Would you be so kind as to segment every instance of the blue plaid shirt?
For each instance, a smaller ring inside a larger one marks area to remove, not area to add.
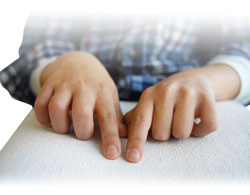
[[[220,54],[235,55],[250,59],[250,21],[242,19],[222,19],[215,22],[208,19],[180,18],[174,17],[142,18],[138,17],[134,18],[115,18],[107,17],[101,18],[87,17],[45,16],[35,14],[30,16],[25,26],[23,40],[19,50],[19,58],[12,63],[0,72],[0,79],[2,84],[9,92],[11,96],[18,100],[34,105],[35,97],[29,85],[29,82],[32,71],[38,66],[38,60],[54,56],[59,56],[70,51],[79,50],[88,52],[96,56],[104,65],[114,80],[117,86],[121,100],[137,100],[144,89],[175,73],[185,70],[203,66],[212,58]]]

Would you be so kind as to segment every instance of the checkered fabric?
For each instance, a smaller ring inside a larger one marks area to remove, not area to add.
[[[88,52],[96,56],[104,65],[114,80],[117,86],[121,100],[138,100],[142,91],[148,87],[153,85],[173,74],[185,70],[203,66],[212,58],[220,54],[235,55],[250,59],[250,24],[249,20],[243,19],[218,19],[216,22],[211,19],[207,19],[168,17],[157,17],[153,18],[131,17],[122,18],[116,17],[92,17],[76,16],[72,17],[60,16],[48,16],[36,14],[32,14],[29,18],[25,26],[23,40],[19,50],[19,58],[12,63],[0,72],[0,80],[2,84],[9,92],[11,96],[18,100],[34,105],[35,97],[29,85],[29,82],[32,71],[38,66],[39,60],[54,56],[59,56],[68,52],[79,50]]]

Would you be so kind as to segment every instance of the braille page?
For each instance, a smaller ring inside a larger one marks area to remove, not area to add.
[[[191,138],[180,140],[172,138],[168,141],[164,142],[158,142],[149,137],[146,144],[143,158],[141,162],[135,164],[127,162],[124,158],[124,152],[126,145],[127,139],[123,138],[121,140],[122,148],[123,152],[120,158],[116,160],[108,160],[104,158],[101,152],[102,142],[97,128],[93,138],[87,141],[83,141],[76,139],[73,133],[63,134],[58,134],[54,133],[51,127],[42,127],[36,120],[34,111],[32,110],[0,153],[0,181],[43,181],[47,182],[54,181],[133,181],[153,181],[158,182],[201,181],[221,182],[228,181],[249,181],[250,175],[250,111],[238,103],[230,101],[216,103],[219,119],[219,127],[217,131],[203,138]],[[121,102],[123,113],[134,107],[136,103]]]

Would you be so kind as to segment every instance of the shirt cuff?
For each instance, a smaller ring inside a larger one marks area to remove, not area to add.
[[[37,96],[39,93],[41,89],[41,85],[40,80],[41,74],[43,70],[47,65],[55,60],[58,56],[53,56],[51,57],[46,57],[42,58],[37,61],[37,66],[33,71],[31,75],[29,83],[30,85],[30,87],[34,95]]]
[[[242,104],[246,104],[250,102],[250,61],[247,59],[243,57],[234,55],[218,55],[210,60],[207,64],[209,67],[209,65],[222,64],[226,64],[233,68],[238,74],[240,78],[241,83],[241,87],[239,92],[235,98],[232,100],[234,100]]]

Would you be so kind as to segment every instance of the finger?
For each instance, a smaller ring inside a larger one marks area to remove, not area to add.
[[[66,133],[68,130],[70,126],[70,121],[68,113],[71,102],[72,96],[71,91],[67,89],[63,88],[60,89],[56,90],[55,89],[55,93],[52,97],[50,101],[48,106],[49,110],[49,114],[52,126],[55,132],[60,133]]]
[[[194,125],[194,127],[192,133],[193,136],[200,137],[205,136],[212,132],[216,130],[218,125],[218,116],[217,116],[215,100],[212,98],[205,98],[200,105],[199,109],[201,121],[198,125]]]
[[[96,108],[95,108],[99,126],[100,128],[102,138],[103,146],[103,152],[104,156],[108,159],[116,159],[120,156],[121,150],[121,146],[119,136],[118,123],[119,123],[117,118],[114,104],[112,101],[112,97],[109,95],[103,95],[102,98],[98,99],[96,104]]]
[[[173,119],[172,135],[176,138],[182,139],[187,138],[189,137],[192,131],[194,122],[195,111],[195,107],[196,103],[195,99],[190,96],[188,97],[181,98],[181,99],[177,104],[175,108]]]
[[[124,119],[121,109],[118,96],[117,94],[114,98],[115,110],[118,121],[119,136],[122,137],[127,137],[127,128],[125,124],[124,123]]]
[[[171,98],[166,98],[164,99],[159,99],[155,104],[153,116],[152,127],[152,137],[157,140],[161,141],[165,141],[169,139],[171,135],[171,129],[173,116],[174,100]]]
[[[131,122],[132,118],[135,108],[133,108],[133,109],[126,113],[124,117],[124,120],[127,126],[129,126],[130,122]]]
[[[49,125],[50,123],[49,113],[48,106],[50,100],[53,94],[53,88],[51,86],[45,85],[44,85],[38,95],[36,99],[34,104],[35,112],[36,117],[39,123],[43,125]]]
[[[94,120],[93,116],[95,100],[95,95],[90,92],[90,91],[86,89],[84,90],[79,90],[74,94],[72,104],[72,117],[74,129],[77,138],[82,140],[86,140],[92,137],[94,132]]]
[[[133,117],[128,128],[128,140],[126,150],[126,159],[131,162],[137,162],[141,160],[143,153],[144,149],[144,145],[146,141],[149,129],[150,129],[151,124],[152,120],[153,108],[153,102],[151,99],[147,98],[140,98],[140,99],[137,105],[133,114]]]

